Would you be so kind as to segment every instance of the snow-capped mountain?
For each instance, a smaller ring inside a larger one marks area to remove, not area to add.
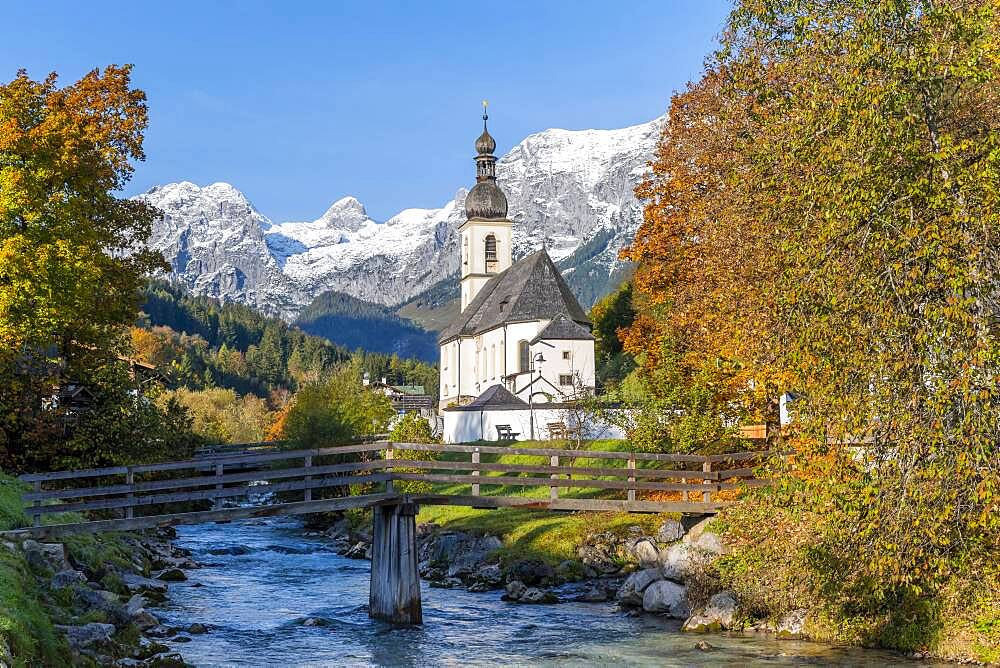
[[[264,312],[291,319],[317,296],[330,289],[389,306],[399,305],[459,271],[457,229],[464,219],[464,189],[440,209],[406,209],[383,223],[369,218],[362,203],[352,197],[341,198],[315,221],[274,223],[254,208],[243,194],[225,182],[203,187],[185,181],[157,187],[138,197],[163,210],[164,218],[155,224],[150,243],[170,261],[174,275],[196,293],[249,304]],[[585,306],[605,292],[618,267],[617,250],[631,240],[641,220],[641,206],[632,194],[653,154],[665,117],[619,130],[547,130],[527,137],[498,162],[498,181],[508,197],[510,217],[515,223],[515,259],[545,244]]]

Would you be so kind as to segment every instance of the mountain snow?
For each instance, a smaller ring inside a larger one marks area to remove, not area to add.
[[[317,295],[333,289],[362,299],[391,306],[401,304],[443,280],[456,275],[459,268],[457,228],[464,220],[464,188],[440,209],[405,209],[382,223],[369,217],[362,203],[352,196],[337,200],[315,221],[274,223],[256,209],[242,193],[226,182],[200,187],[187,181],[156,187],[137,197],[161,209],[165,216],[154,224],[150,245],[165,254],[174,276],[196,293],[251,305],[262,311],[291,319]],[[507,196],[514,227],[514,250],[516,259],[545,244],[585,304],[593,301],[618,267],[617,250],[632,240],[643,213],[632,192],[647,170],[666,117],[662,117],[644,124],[616,130],[547,130],[527,137],[498,161],[498,181]]]

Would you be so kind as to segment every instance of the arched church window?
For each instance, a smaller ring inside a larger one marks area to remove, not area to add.
[[[468,265],[469,255],[469,248],[468,237],[466,236],[463,240],[463,252],[462,256],[463,258],[463,265]]]
[[[491,233],[486,236],[485,241],[485,259],[487,272],[491,272],[496,270],[498,258],[497,257],[497,240],[494,234]]]
[[[519,362],[519,371],[523,373],[530,371],[530,348],[528,343],[525,339],[518,342]]]

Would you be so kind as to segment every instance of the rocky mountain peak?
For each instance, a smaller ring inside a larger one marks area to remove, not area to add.
[[[271,223],[231,184],[219,183],[201,187],[188,181],[156,187],[138,197],[162,209],[166,215],[155,224],[150,244],[165,254],[177,277],[197,293],[250,304],[262,311],[291,319],[315,297],[330,290],[388,306],[397,306],[446,281],[456,280],[459,268],[457,229],[465,219],[466,188],[458,189],[454,199],[438,209],[405,209],[381,224],[371,219],[360,201],[350,196],[335,201],[321,217],[311,222]],[[516,259],[546,245],[585,308],[617,284],[623,272],[617,251],[631,240],[642,218],[642,207],[633,194],[652,157],[666,117],[643,124],[616,130],[547,130],[527,137],[497,162],[497,179],[509,202],[509,216],[514,222],[514,251]]]
[[[369,218],[363,204],[356,198],[352,196],[346,196],[334,202],[320,218],[314,221],[329,228],[352,231],[356,231],[367,224],[376,222]]]

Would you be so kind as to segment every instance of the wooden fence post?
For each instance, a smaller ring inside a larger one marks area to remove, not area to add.
[[[126,497],[129,504],[126,509],[126,519],[134,519],[134,505],[135,497],[132,490],[134,485],[134,474],[130,466],[126,476],[126,484],[129,486],[130,490]]]
[[[558,492],[559,488],[556,486],[550,486],[550,499],[554,500],[558,498]],[[555,467],[559,465],[559,455],[552,455],[550,458],[550,466]],[[552,480],[556,479],[560,476],[555,473],[549,475]]]
[[[309,475],[306,475],[304,479],[305,483],[304,488],[304,501],[309,502],[313,500],[312,495],[312,488],[309,486],[313,478]],[[306,455],[304,459],[304,468],[312,468],[313,459],[312,455]]]
[[[41,504],[41,500],[35,500],[33,504],[33,527],[41,527],[41,514],[40,510]],[[35,492],[40,492],[42,488],[42,485],[41,481],[35,481],[33,486]]]
[[[637,480],[634,473],[636,466],[636,460],[633,454],[627,461],[627,468],[629,472],[627,479],[629,483],[633,483]],[[634,502],[636,499],[636,490],[630,487],[627,491],[627,498],[629,502]]]
[[[480,471],[478,467],[480,463],[480,452],[478,447],[473,451],[471,460],[474,467],[471,475],[478,478],[480,475]],[[472,484],[472,496],[480,496],[480,484],[477,482]]]
[[[385,493],[392,494],[395,492],[394,487],[394,482],[391,477],[392,467],[387,466],[384,471],[390,474],[390,478],[385,482]],[[388,443],[385,452],[385,462],[391,462],[394,458],[394,453],[392,444]]]
[[[215,467],[215,475],[218,479],[224,474],[224,464],[218,463]],[[222,508],[222,496],[217,494],[214,501],[214,507],[217,511]],[[223,488],[223,484],[220,483],[215,486],[216,492],[221,492]]]
[[[711,473],[712,466],[710,460],[706,459],[703,464],[703,473]],[[711,503],[712,496],[711,492],[707,488],[703,495],[703,501],[707,503]],[[710,480],[703,478],[703,484],[708,485],[712,484]]]

